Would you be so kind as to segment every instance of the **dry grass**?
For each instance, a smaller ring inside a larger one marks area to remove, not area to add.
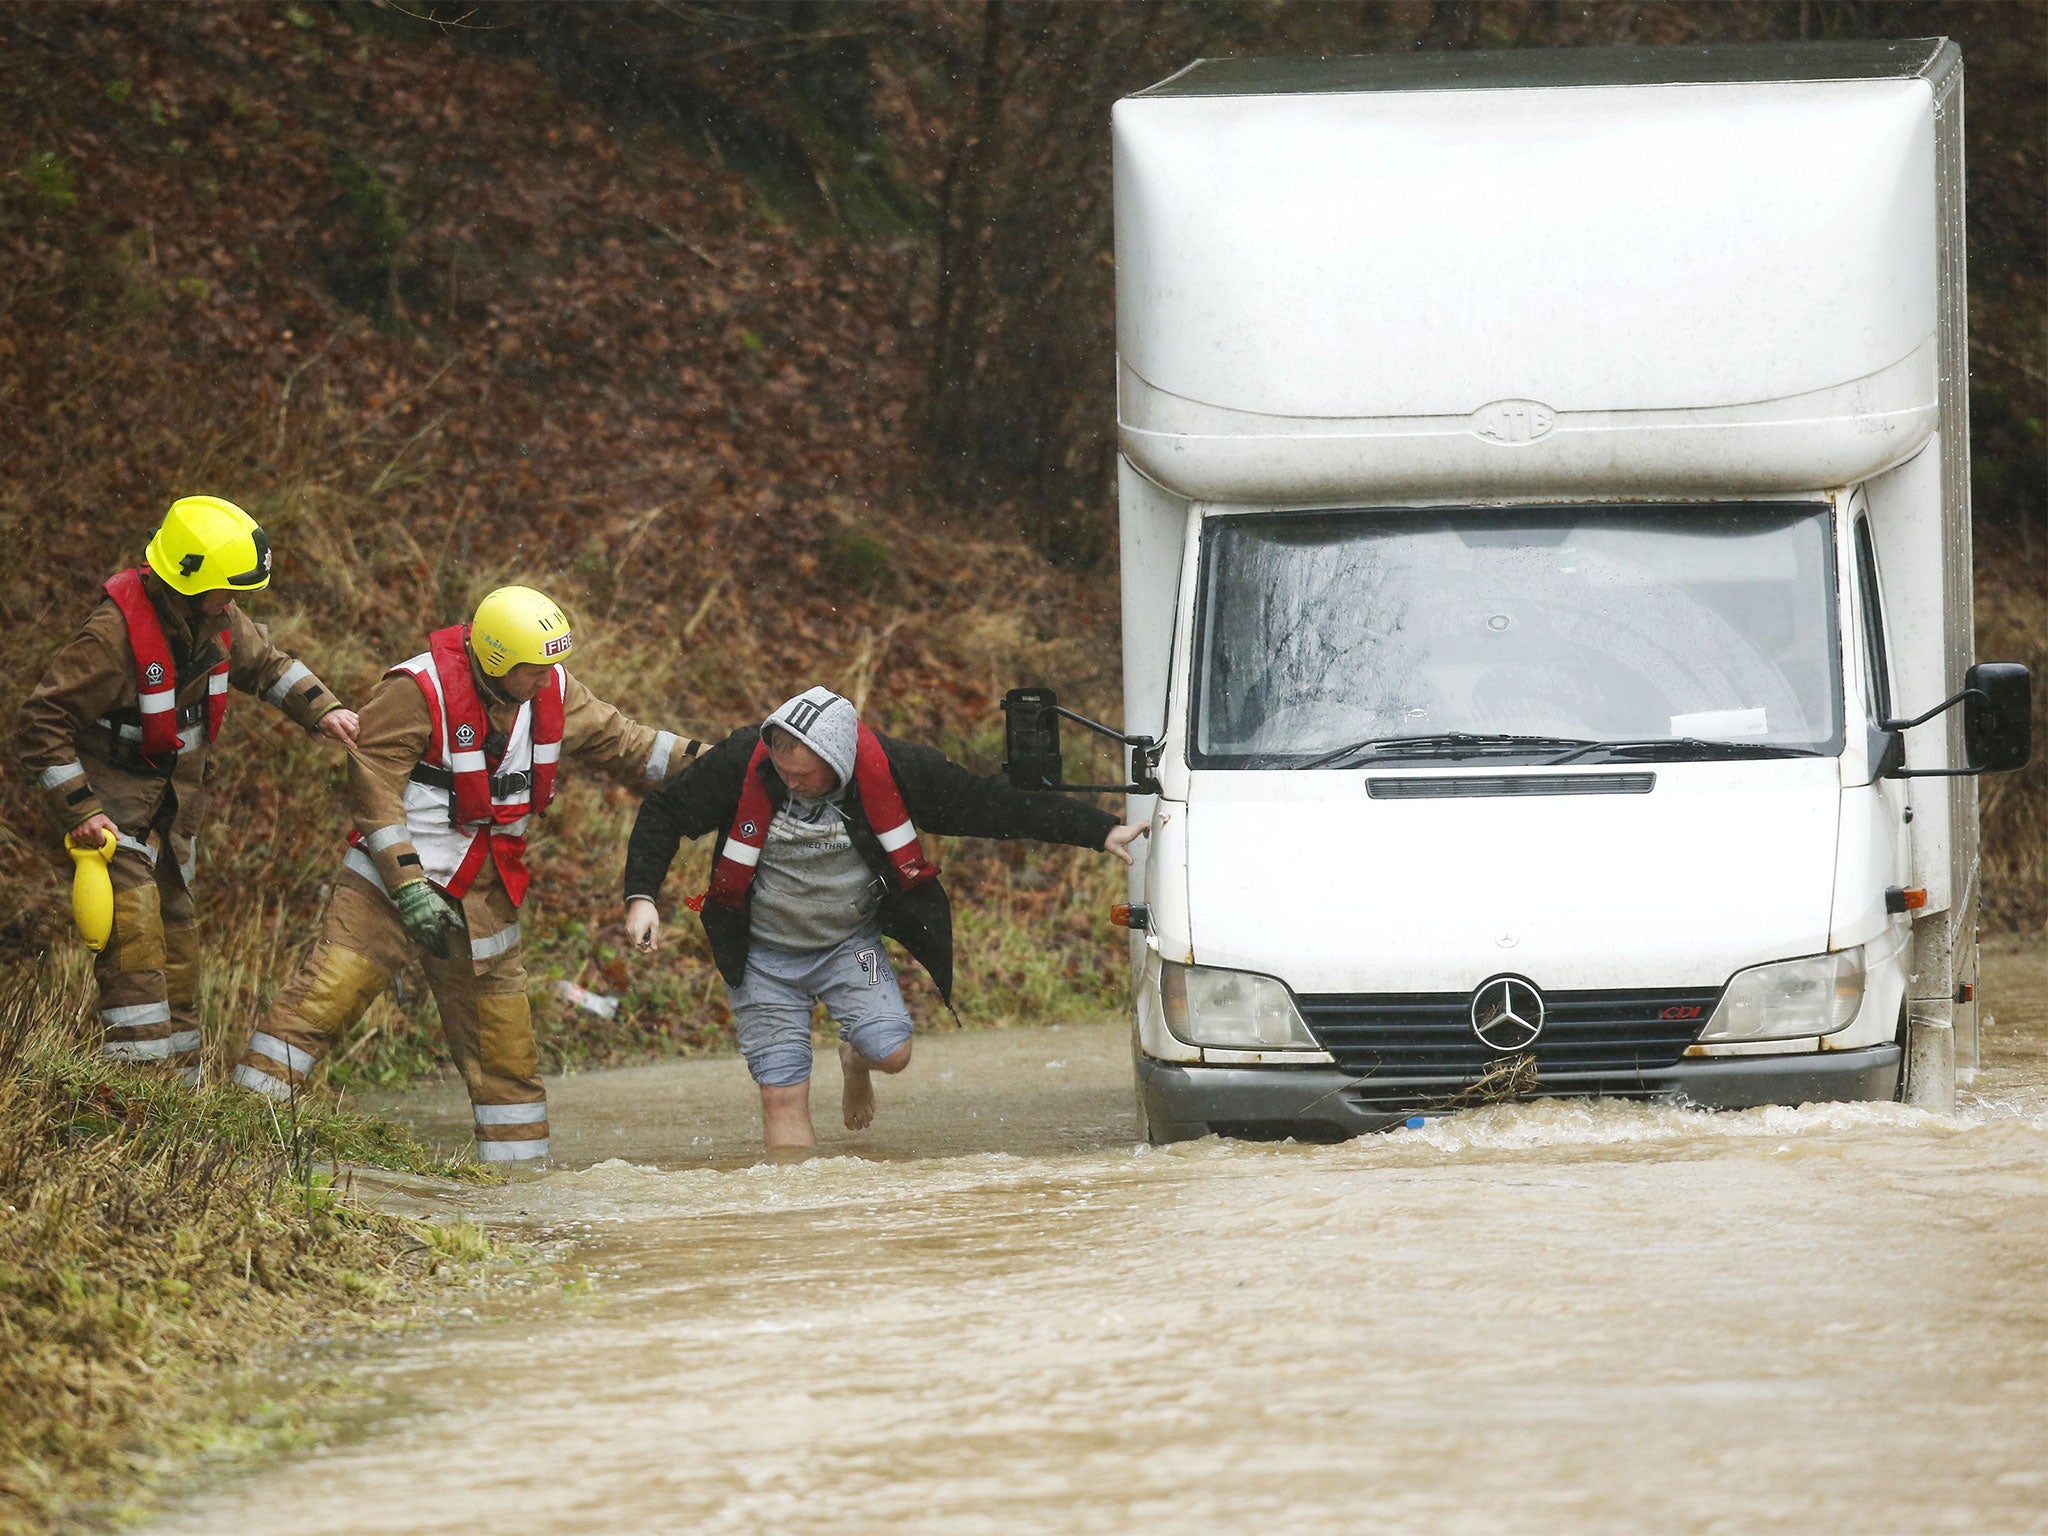
[[[164,1077],[106,1062],[87,1028],[90,975],[75,951],[51,967],[0,982],[0,1404],[0,1530],[34,1532],[104,1516],[193,1446],[193,1415],[210,1418],[209,1438],[259,1443],[266,1437],[199,1392],[267,1348],[329,1333],[432,1291],[428,1275],[490,1255],[477,1228],[447,1235],[367,1210],[325,1170],[360,1161],[421,1172],[455,1172],[395,1127],[313,1103],[285,1112],[252,1095],[218,1088],[195,1094]],[[249,1404],[275,1417],[275,1404]]]

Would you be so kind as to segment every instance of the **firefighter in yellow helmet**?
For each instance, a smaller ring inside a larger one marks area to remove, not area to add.
[[[356,737],[357,717],[301,662],[271,645],[266,630],[242,613],[236,598],[269,585],[272,555],[264,533],[238,506],[215,496],[191,496],[173,502],[147,546],[144,564],[114,574],[79,631],[57,651],[16,717],[16,754],[41,787],[56,827],[73,847],[100,846],[109,832],[118,840],[109,870],[114,891],[113,933],[95,961],[104,1050],[113,1059],[165,1066],[197,1084],[200,1072],[194,880],[195,841],[206,816],[211,761],[231,688],[260,696],[301,726],[347,745]]]
[[[425,650],[389,670],[363,705],[361,737],[351,763],[349,847],[317,943],[250,1041],[235,1074],[239,1084],[282,1100],[297,1092],[335,1041],[411,958],[419,955],[439,1007],[445,1038],[472,1100],[479,1157],[488,1162],[530,1165],[548,1155],[550,1125],[530,1019],[518,915],[530,879],[524,856],[532,825],[555,796],[560,765],[574,760],[642,791],[661,785],[701,750],[701,743],[637,724],[571,676],[564,665],[575,649],[570,623],[556,603],[531,588],[512,585],[487,594],[469,623],[430,633]]]

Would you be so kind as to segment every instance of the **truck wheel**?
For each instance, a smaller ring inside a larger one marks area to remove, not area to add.
[[[1153,1123],[1141,1087],[1134,1085],[1134,1104],[1140,1140],[1147,1144],[1155,1146],[1164,1144],[1167,1139]]]

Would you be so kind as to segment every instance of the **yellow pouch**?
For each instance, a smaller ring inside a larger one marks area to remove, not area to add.
[[[67,849],[74,862],[72,901],[74,919],[83,941],[94,953],[103,950],[112,932],[114,911],[114,896],[108,867],[116,847],[115,833],[107,831],[100,847],[79,847],[67,841]]]

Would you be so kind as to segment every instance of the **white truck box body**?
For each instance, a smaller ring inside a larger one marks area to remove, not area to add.
[[[1161,737],[1160,796],[1132,799],[1156,830],[1131,883],[1153,926],[1134,942],[1141,1093],[1148,1065],[1309,1061],[1189,1047],[1160,1025],[1162,960],[1274,975],[1301,997],[1461,994],[1504,972],[1567,992],[1722,985],[1743,966],[1862,945],[1873,969],[1863,1015],[1837,1038],[1711,1049],[1708,1054],[1852,1051],[1893,1039],[1898,1015],[1956,1024],[1959,1061],[1974,1063],[1974,1011],[1956,990],[1974,981],[1975,793],[1970,779],[1875,780],[1874,686],[1855,650],[1854,524],[1867,517],[1881,572],[1893,715],[1916,714],[1958,688],[1972,652],[1963,289],[1960,56],[1952,44],[1890,44],[1203,62],[1114,109],[1126,729]],[[1188,737],[1203,529],[1220,518],[1305,510],[1661,506],[1776,501],[1826,505],[1835,532],[1845,743],[1832,758],[1658,762],[1655,793],[1636,797],[1373,799],[1353,773],[1204,769]],[[1961,764],[1960,715],[1953,712],[1907,734],[1907,761],[1919,768]],[[1886,911],[1886,892],[1911,884],[1928,892],[1917,919]]]
[[[1120,428],[1125,454],[1159,484],[1194,499],[1287,503],[1387,490],[1403,496],[1720,494],[1857,483],[1904,459],[1936,429],[1938,218],[1931,83],[1918,78],[1440,90],[1341,90],[1241,96],[1179,93],[1171,80],[1114,111]]]

